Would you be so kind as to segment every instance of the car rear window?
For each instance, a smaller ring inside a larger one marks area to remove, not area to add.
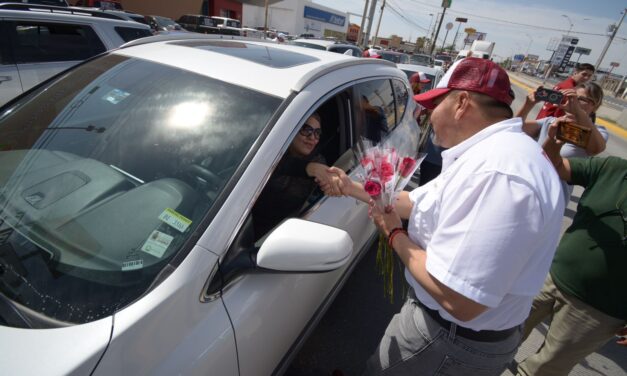
[[[115,27],[115,30],[122,39],[126,42],[145,37],[152,36],[150,30],[128,27]]]
[[[171,44],[201,49],[235,57],[267,66],[275,68],[286,68],[318,61],[318,58],[295,52],[283,50],[265,45],[260,45],[238,41],[200,41],[182,41],[170,42]]]

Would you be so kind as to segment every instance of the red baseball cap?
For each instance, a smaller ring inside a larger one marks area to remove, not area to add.
[[[475,92],[487,95],[500,102],[509,105],[513,102],[514,96],[507,73],[499,66],[491,60],[471,57],[467,57],[457,61],[451,66],[447,72],[434,88],[424,93],[415,95],[414,98],[419,104],[429,109],[435,108],[434,100],[439,97],[453,90],[463,90]]]
[[[417,72],[413,74],[409,79],[410,84],[419,83],[428,83],[432,81],[427,77],[425,73],[421,72]]]

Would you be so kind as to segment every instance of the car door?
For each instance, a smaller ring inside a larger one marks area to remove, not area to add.
[[[27,90],[41,82],[83,60],[107,50],[92,28],[86,25],[28,20],[12,20],[5,23],[6,28],[17,69],[20,77],[23,91]]]
[[[292,273],[247,273],[226,281],[222,291],[222,297],[234,327],[237,344],[240,375],[255,375],[280,373],[288,367],[291,359],[331,303],[361,256],[363,250],[376,235],[376,231],[367,214],[368,205],[349,197],[324,197],[316,201],[301,214],[304,219],[337,227],[349,233],[354,243],[353,255],[347,265],[331,272],[310,274]],[[291,135],[272,158],[277,159],[288,146],[292,138],[309,115],[315,111],[321,112],[323,120],[335,109],[339,113],[336,119],[340,124],[337,135],[331,138],[328,155],[333,155],[333,145],[337,145],[336,162],[354,175],[354,161],[351,148],[364,127],[354,120],[356,112],[363,111],[354,100],[368,93],[374,103],[380,103],[386,107],[384,111],[391,124],[385,137],[393,137],[393,131],[397,123],[395,95],[389,79],[355,79],[339,87],[338,83],[344,82],[356,73],[340,69],[306,88],[292,102],[275,126]],[[417,136],[399,135],[396,139],[399,144],[411,140],[417,143]],[[363,67],[370,70],[369,75],[376,75],[377,67]],[[259,157],[266,160],[258,165],[271,163],[266,156],[260,153]],[[350,67],[354,71],[359,71],[361,67]],[[330,86],[336,88],[328,92]],[[240,236],[246,225],[240,231]]]
[[[23,91],[18,69],[13,58],[9,37],[6,28],[6,22],[2,19],[0,19],[0,105],[1,105],[18,95]]]

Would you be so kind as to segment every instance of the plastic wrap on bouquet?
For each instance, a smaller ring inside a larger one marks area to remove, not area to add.
[[[358,144],[355,155],[362,170],[357,174],[357,178],[363,183],[364,189],[380,210],[387,212],[391,211],[398,195],[405,187],[427,154],[415,152],[410,155],[402,155],[393,147],[389,147],[385,144],[373,145],[369,140],[361,140]],[[376,259],[378,272],[383,276],[384,296],[388,296],[393,303],[393,290],[394,252],[389,246],[384,235],[380,233]]]

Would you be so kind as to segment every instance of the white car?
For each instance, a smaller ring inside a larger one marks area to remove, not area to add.
[[[85,62],[27,92],[0,109],[0,360],[3,375],[232,375],[251,376],[281,374],[333,300],[376,234],[365,204],[348,197],[327,197],[313,191],[297,214],[289,215],[266,233],[255,233],[255,202],[306,120],[315,112],[321,117],[322,133],[317,149],[327,163],[357,174],[352,150],[363,137],[395,146],[401,155],[416,152],[420,134],[412,115],[414,107],[407,78],[394,64],[377,59],[356,59],[345,55],[228,36],[207,36],[193,33],[144,38]],[[376,128],[368,120],[374,106],[378,108]]]
[[[0,60],[0,106],[19,94],[60,72],[86,59],[135,39],[152,35],[149,27],[132,21],[127,21],[115,15],[91,10],[28,4],[0,4]]]
[[[346,43],[340,43],[334,40],[321,39],[309,38],[298,38],[290,41],[290,45],[291,44],[303,47],[311,48],[349,55],[350,56],[358,57],[362,57],[362,49],[355,45],[350,44]]]
[[[425,74],[431,81],[431,82],[425,85],[422,92],[429,90],[437,85],[440,80],[444,74],[443,69],[437,66],[433,67],[423,65],[409,64],[397,64],[397,67],[405,73],[408,79],[416,72],[421,72]]]

